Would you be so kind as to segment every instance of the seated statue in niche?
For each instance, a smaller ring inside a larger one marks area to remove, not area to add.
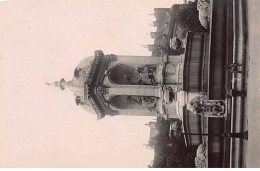
[[[198,96],[194,98],[187,104],[187,109],[192,112],[196,115],[199,115],[205,117],[223,117],[225,113],[225,104],[223,100],[208,100],[206,97],[202,96]]]
[[[138,67],[137,66],[133,72],[129,74],[125,74],[124,78],[128,80],[131,83],[137,85],[148,85],[155,84],[155,78],[154,78],[156,66],[155,67],[151,66],[145,66],[144,68]]]
[[[140,105],[145,107],[151,111],[155,111],[154,110],[156,106],[156,101],[157,101],[155,97],[145,96],[128,96],[127,99],[130,102],[136,103]]]

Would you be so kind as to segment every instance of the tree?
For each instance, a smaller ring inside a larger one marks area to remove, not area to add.
[[[183,136],[181,139],[171,138],[168,136],[169,126],[171,122],[171,121],[166,120],[158,118],[156,124],[157,129],[159,129],[159,133],[155,138],[152,145],[155,151],[155,154],[153,164],[148,165],[148,167],[158,168],[171,167],[177,167],[181,168],[186,167],[195,167],[194,159],[195,159],[196,152],[196,148],[190,147],[189,148],[185,146],[184,140]]]
[[[178,13],[176,15],[176,20],[177,26],[178,24],[182,31],[183,32],[179,35],[181,39],[185,38],[185,36],[188,31],[201,32],[206,32],[207,30],[200,24],[199,17],[199,13],[197,9],[197,3],[195,2],[191,2],[187,5],[185,5],[179,9]]]

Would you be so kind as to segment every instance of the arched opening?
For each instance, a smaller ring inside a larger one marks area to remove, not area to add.
[[[133,101],[130,96],[126,95],[120,95],[112,97],[110,101],[113,106],[120,109],[145,109],[141,104],[136,101]]]
[[[122,95],[118,95],[113,97],[112,97],[110,101],[113,106],[120,109],[138,109],[142,110],[147,109],[151,111],[152,111],[156,108],[156,104],[157,100],[155,97],[141,96],[136,96]]]

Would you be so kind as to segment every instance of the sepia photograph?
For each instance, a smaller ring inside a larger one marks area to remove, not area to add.
[[[0,168],[256,168],[260,167],[260,99],[260,48],[258,44],[260,39],[260,0],[255,0],[0,0],[0,154]]]

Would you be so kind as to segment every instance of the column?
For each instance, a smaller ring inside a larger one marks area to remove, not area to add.
[[[147,96],[162,97],[162,87],[158,86],[144,85],[123,85],[116,87],[108,88],[108,94],[113,95],[125,95],[142,96]]]
[[[126,110],[121,110],[119,111],[119,115],[123,115],[138,116],[157,116],[157,114],[158,113],[147,110],[133,110],[135,109],[129,110],[130,109]]]
[[[159,64],[163,62],[163,58],[162,57],[146,56],[117,56],[117,61],[122,63],[131,64],[139,64],[143,65],[142,64],[146,65]]]

